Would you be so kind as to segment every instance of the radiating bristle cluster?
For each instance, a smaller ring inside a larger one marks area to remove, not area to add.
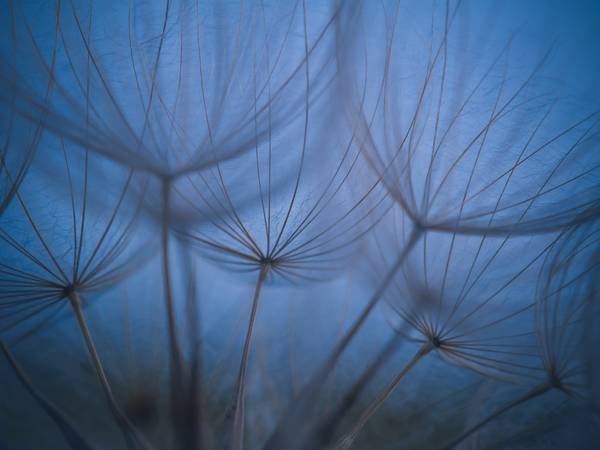
[[[0,1],[0,449],[165,450],[527,449],[558,448],[597,450],[599,410],[600,164],[599,7],[581,0],[562,4],[543,2],[300,0],[289,1],[137,0],[110,2],[96,0]]]

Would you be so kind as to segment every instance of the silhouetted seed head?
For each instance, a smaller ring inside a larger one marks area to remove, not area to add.
[[[63,294],[65,298],[67,298],[75,292],[77,286],[74,284],[72,283],[65,286],[64,286],[63,290]]]
[[[269,267],[274,265],[275,261],[269,256],[263,256],[260,261],[260,265],[263,267]]]
[[[434,348],[440,348],[443,344],[442,340],[437,336],[432,336],[430,339],[430,341]]]
[[[553,369],[549,372],[548,377],[548,382],[554,389],[563,390],[563,385],[560,377],[558,373]]]

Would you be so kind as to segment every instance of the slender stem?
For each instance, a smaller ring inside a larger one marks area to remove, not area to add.
[[[170,181],[166,179],[162,181],[162,208],[161,249],[165,307],[167,314],[167,324],[170,353],[170,382],[171,416],[172,424],[174,430],[179,430],[181,426],[180,416],[183,412],[183,406],[185,389],[183,377],[184,366],[182,354],[177,335],[176,319],[172,288],[172,283],[170,267],[170,238],[169,234],[170,216],[170,203],[171,185]]]
[[[503,406],[479,422],[468,429],[441,450],[452,450],[470,436],[472,435],[482,428],[487,424],[509,410],[522,404],[528,401],[544,394],[552,389],[552,385],[548,382],[545,382],[533,388],[522,396]]]
[[[355,336],[371,313],[403,264],[406,258],[416,243],[423,232],[420,228],[414,228],[406,242],[404,247],[378,287],[359,316],[345,335],[338,344],[318,374],[318,378],[320,383],[333,368],[353,338]]]
[[[175,370],[179,373],[183,370],[183,362],[182,355],[176,332],[176,320],[172,288],[172,284],[170,268],[170,244],[169,233],[170,211],[170,195],[171,187],[169,181],[163,181],[162,188],[163,203],[162,210],[163,215],[162,222],[161,236],[162,258],[162,264],[164,287],[165,303],[167,314],[167,321],[172,362]]]
[[[124,434],[129,449],[150,449],[150,446],[139,432],[130,421],[118,405],[100,359],[84,315],[81,304],[81,299],[79,295],[75,290],[67,295],[75,315],[86,346],[102,389],[107,400],[112,414]]]
[[[69,446],[75,450],[91,450],[94,448],[77,430],[73,423],[72,419],[55,404],[36,389],[27,375],[4,342],[0,340],[0,348],[6,357],[9,363],[15,372],[19,381],[41,407],[51,418],[61,431]]]
[[[186,307],[188,338],[191,345],[191,355],[189,367],[189,384],[184,405],[187,413],[182,421],[184,429],[182,444],[183,449],[201,450],[204,448],[203,403],[203,384],[201,332],[200,313],[198,306],[197,285],[197,279],[191,275],[186,295]],[[185,253],[182,263],[191,268],[189,273],[194,274],[195,270],[193,262],[189,259],[189,255]]]
[[[392,337],[384,347],[377,357],[367,368],[343,397],[336,408],[329,415],[329,417],[321,421],[321,424],[316,427],[315,437],[318,441],[321,447],[328,447],[335,433],[336,427],[346,414],[350,411],[369,382],[381,368],[397,348],[400,338],[400,334],[394,333]]]
[[[259,305],[261,291],[263,286],[270,266],[265,264],[261,268],[255,288],[252,305],[240,366],[237,382],[236,397],[234,410],[234,414],[231,450],[241,450],[243,446],[244,436],[245,412],[245,388],[247,368],[250,348],[253,336],[255,323]]]
[[[404,247],[361,313],[334,349],[325,362],[312,377],[296,399],[284,418],[279,423],[277,428],[266,443],[265,450],[273,450],[281,448],[283,442],[289,443],[289,427],[296,427],[298,437],[295,442],[301,442],[304,438],[302,433],[311,433],[311,427],[308,420],[309,412],[314,405],[321,388],[331,373],[337,362],[354,337],[359,331],[402,266],[407,256],[424,232],[423,228],[415,226],[405,243]],[[297,430],[299,421],[303,423],[303,430]]]
[[[428,342],[421,346],[415,354],[402,369],[373,400],[361,415],[356,423],[348,434],[341,439],[335,447],[336,450],[344,450],[350,447],[359,433],[367,422],[378,410],[390,396],[407,373],[415,367],[417,363],[433,349],[433,346]]]

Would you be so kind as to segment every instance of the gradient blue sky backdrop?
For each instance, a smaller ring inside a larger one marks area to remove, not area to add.
[[[356,449],[440,449],[487,416],[546,380],[554,361],[577,393],[569,397],[556,388],[502,415],[455,447],[485,449],[596,448],[598,417],[598,243],[600,200],[600,4],[595,1],[243,1],[0,1],[0,338],[27,372],[32,385],[54,403],[98,449],[129,448],[106,403],[84,347],[68,296],[76,290],[118,404],[154,449],[341,449],[351,442]],[[8,359],[0,358],[0,449],[67,449],[65,435],[20,381]],[[243,435],[232,425],[245,339],[253,303],[257,308],[245,379]],[[371,302],[374,307],[315,390],[313,378]],[[415,364],[363,428],[355,425],[413,358]],[[201,416],[177,416],[172,407],[184,405],[201,406]],[[174,348],[180,352],[181,373],[176,376]],[[379,362],[362,387],[356,382]],[[177,385],[191,390],[177,398]],[[348,408],[334,408],[351,398]]]

